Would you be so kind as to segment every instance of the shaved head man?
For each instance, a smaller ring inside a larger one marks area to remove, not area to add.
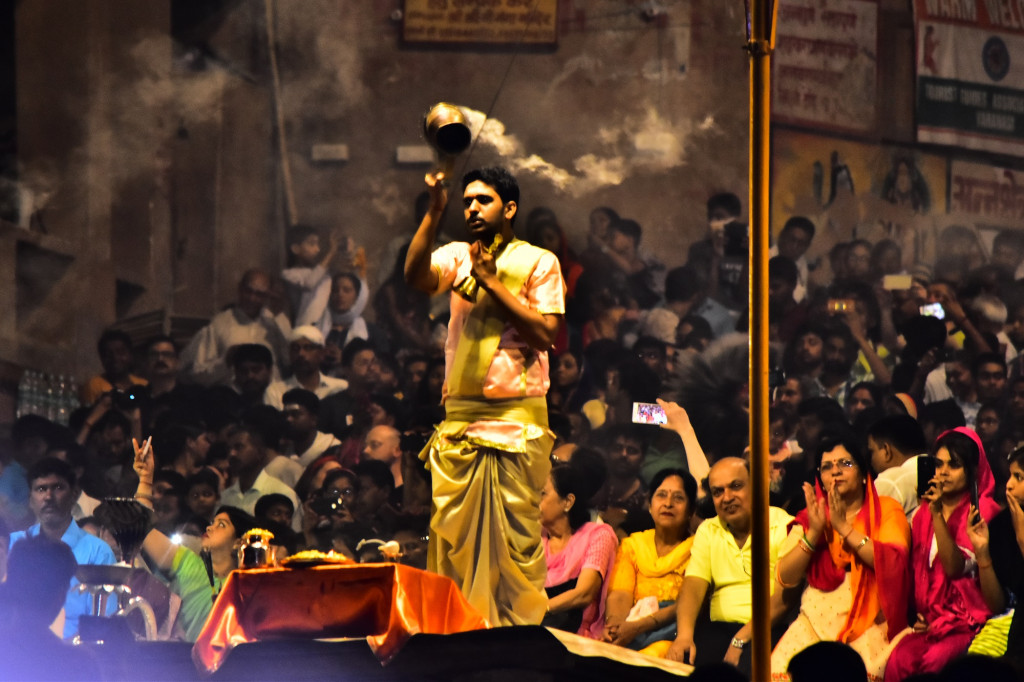
[[[401,458],[402,454],[400,446],[401,436],[400,432],[392,426],[380,425],[372,428],[367,434],[362,454],[364,460],[375,460],[384,462],[389,466],[394,477],[396,489],[402,485]]]

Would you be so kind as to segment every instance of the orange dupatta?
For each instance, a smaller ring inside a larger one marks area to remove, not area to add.
[[[841,585],[845,576],[845,566],[850,565],[852,601],[847,619],[836,640],[847,643],[856,639],[875,623],[879,612],[884,615],[890,640],[907,626],[907,607],[909,595],[909,561],[910,529],[901,505],[894,500],[877,494],[872,477],[868,475],[864,503],[852,524],[854,529],[872,539],[874,552],[874,569],[863,564],[854,552],[847,550],[844,539],[834,531],[829,518],[824,533],[825,542],[819,544],[807,571],[808,584],[822,591],[833,591]],[[806,530],[810,526],[806,509],[799,512],[791,526],[798,523]],[[817,499],[825,498],[820,484],[815,484]]]

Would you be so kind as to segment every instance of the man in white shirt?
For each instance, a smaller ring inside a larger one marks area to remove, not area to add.
[[[257,425],[262,435],[264,446],[266,450],[264,472],[270,476],[279,480],[293,489],[304,472],[304,468],[299,462],[282,452],[286,433],[288,429],[287,421],[283,413],[268,405],[259,404],[250,408],[243,413],[241,420],[246,423]]]
[[[288,425],[288,438],[292,445],[292,458],[304,468],[330,448],[342,444],[334,435],[318,431],[318,413],[320,400],[314,393],[300,388],[292,388],[283,395],[283,412]]]
[[[232,347],[243,344],[262,344],[271,349],[275,363],[275,373],[286,357],[286,340],[291,329],[290,323],[283,314],[274,315],[265,306],[271,294],[271,277],[266,271],[253,269],[246,272],[239,283],[237,304],[215,315],[207,326],[198,331],[180,355],[180,370],[182,375],[203,386],[230,385],[233,378],[231,368],[227,362],[227,353]]]
[[[324,359],[325,340],[321,332],[311,324],[295,328],[290,336],[289,353],[293,374],[288,380],[271,382],[264,395],[264,403],[279,410],[283,410],[283,394],[293,388],[303,388],[316,394],[320,399],[345,390],[349,385],[346,380],[328,376],[320,373],[320,367]]]
[[[893,498],[902,505],[908,520],[912,518],[919,504],[917,489],[917,460],[927,451],[927,444],[921,427],[917,420],[907,415],[891,415],[882,418],[869,428],[867,441],[871,464],[877,475],[874,484],[878,494]]]
[[[284,495],[292,501],[296,511],[293,517],[293,528],[298,531],[300,527],[299,511],[301,506],[294,491],[284,483],[264,471],[269,453],[265,436],[256,425],[243,423],[233,427],[228,439],[229,465],[236,481],[221,493],[221,505],[234,506],[250,514],[254,514],[256,501],[263,495],[277,493]]]
[[[780,232],[775,245],[769,249],[769,258],[781,255],[787,257],[796,264],[798,273],[798,282],[793,294],[793,299],[799,303],[806,298],[809,269],[806,255],[815,234],[815,226],[811,220],[802,216],[794,216],[787,221]]]

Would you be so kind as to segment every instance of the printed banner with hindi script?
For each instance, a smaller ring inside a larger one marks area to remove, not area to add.
[[[934,261],[936,230],[946,209],[948,163],[945,156],[903,146],[861,142],[842,137],[785,129],[773,132],[771,209],[773,233],[777,234],[788,219],[794,216],[806,216],[817,228],[807,259],[820,264],[820,272],[810,278],[820,284],[830,283],[832,274],[828,267],[828,253],[835,244],[861,237],[875,243],[883,239],[892,239],[900,247],[903,266],[909,270],[916,262],[930,263]]]
[[[1023,229],[1024,223],[1024,172],[990,165],[954,160],[951,165],[950,178],[950,200],[949,213],[956,216],[964,222],[971,223],[980,228],[1000,229],[1005,228]]]
[[[841,131],[861,132],[870,130],[875,126],[877,77],[877,2],[873,0],[783,0],[779,3],[776,48],[773,57],[774,70],[772,112],[774,120]]]
[[[917,59],[917,128],[919,141],[951,145],[1005,154],[1024,156],[1024,6],[1016,0],[914,0]]]
[[[405,0],[403,18],[403,40],[407,43],[527,44],[538,45],[557,44],[557,12],[558,0]]]

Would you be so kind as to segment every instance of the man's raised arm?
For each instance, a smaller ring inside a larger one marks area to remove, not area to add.
[[[447,200],[447,192],[443,185],[444,173],[439,172],[426,175],[425,179],[431,198],[431,204],[412,239],[407,254],[404,269],[404,275],[406,283],[418,289],[431,294],[435,293],[439,285],[437,272],[431,266],[431,254],[433,250],[437,232]]]

